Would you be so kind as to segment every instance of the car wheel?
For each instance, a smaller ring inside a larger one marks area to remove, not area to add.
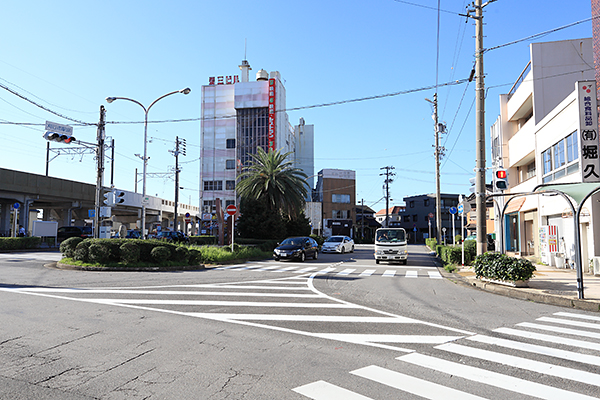
[[[318,251],[315,251],[314,254],[313,259],[316,260],[318,259]]]
[[[300,259],[299,260],[300,262],[304,262],[306,258],[306,256],[304,252],[303,251],[300,255]]]

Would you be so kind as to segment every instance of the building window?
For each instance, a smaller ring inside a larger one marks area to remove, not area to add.
[[[235,169],[235,160],[226,160],[226,169],[230,170]]]
[[[235,147],[235,139],[227,139],[226,142],[226,148],[229,149],[234,149]]]
[[[235,180],[226,180],[226,190],[235,190]]]
[[[542,182],[547,183],[562,177],[579,171],[579,161],[577,132],[573,132],[573,133],[561,140],[551,147],[542,152],[543,173]]]
[[[332,202],[335,203],[343,203],[350,204],[350,195],[348,194],[332,194]]]
[[[335,219],[349,219],[350,211],[351,210],[333,210],[332,213],[332,218]]]
[[[219,191],[223,190],[223,188],[222,181],[204,181],[204,191]]]

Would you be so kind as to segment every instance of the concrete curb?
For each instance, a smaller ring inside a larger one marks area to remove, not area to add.
[[[574,298],[547,293],[539,289],[527,288],[516,288],[482,281],[474,277],[466,277],[456,273],[451,273],[445,270],[440,260],[434,256],[433,260],[441,275],[449,281],[466,287],[475,288],[480,290],[518,299],[582,310],[587,311],[600,312],[600,301]]]

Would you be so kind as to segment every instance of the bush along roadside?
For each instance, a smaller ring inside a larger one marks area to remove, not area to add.
[[[525,282],[532,278],[536,269],[534,265],[527,259],[510,257],[500,253],[492,253],[488,252],[476,257],[474,264],[475,275],[478,279],[485,278],[505,282],[517,282],[521,281]]]
[[[228,247],[182,245],[155,240],[127,239],[93,239],[69,238],[61,243],[60,250],[64,257],[62,263],[72,264],[85,268],[97,268],[126,269],[130,270],[147,268],[158,269],[195,269],[199,267],[203,268],[205,263],[218,263],[236,260],[261,259],[270,257],[271,253],[266,253],[255,247],[236,246],[233,254]]]

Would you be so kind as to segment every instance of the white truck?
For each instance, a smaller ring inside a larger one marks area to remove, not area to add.
[[[397,261],[406,265],[408,260],[407,239],[406,231],[402,228],[381,228],[376,230],[375,239],[375,248],[374,255],[376,264],[383,260],[384,261],[392,262]]]

